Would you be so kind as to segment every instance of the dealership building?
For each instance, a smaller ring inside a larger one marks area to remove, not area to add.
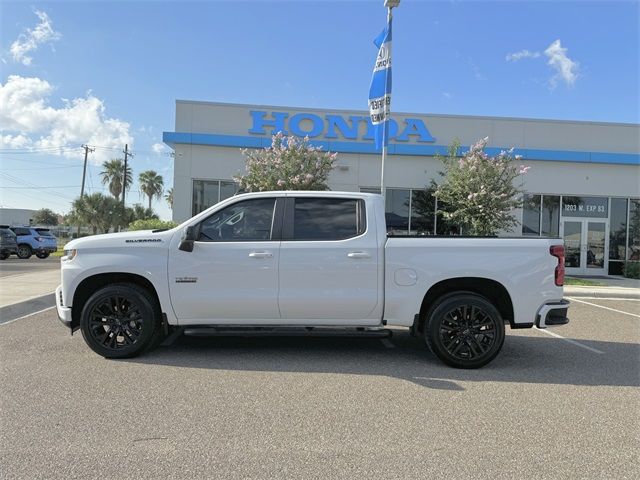
[[[489,137],[486,153],[492,155],[513,147],[519,163],[532,168],[522,177],[523,207],[515,212],[520,225],[510,235],[537,236],[558,236],[565,239],[568,273],[589,275],[620,274],[624,260],[640,260],[640,125],[633,124],[404,113],[394,113],[385,168],[387,223],[394,234],[451,234],[445,222],[437,213],[437,201],[425,188],[434,180],[439,181],[443,165],[436,155],[445,155],[453,140],[460,141],[462,153],[480,138]],[[246,105],[177,100],[175,132],[164,132],[163,139],[175,152],[173,220],[180,222],[237,192],[233,177],[244,172],[245,160],[241,149],[264,148],[271,145],[271,136],[280,131],[287,135],[308,136],[314,144],[339,155],[329,180],[331,190],[380,192],[381,156],[374,146],[373,131],[367,112],[256,105]]]

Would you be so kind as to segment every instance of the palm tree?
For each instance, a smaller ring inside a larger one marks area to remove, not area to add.
[[[151,209],[151,202],[154,197],[161,198],[163,191],[163,177],[153,170],[148,170],[140,173],[139,178],[140,189],[142,193],[148,196],[148,208]]]
[[[122,214],[122,206],[118,200],[99,193],[95,193],[90,195],[85,195],[74,200],[70,217],[71,221],[80,225],[86,225],[92,227],[94,235],[99,231],[107,233],[112,226],[118,226],[121,220]]]
[[[103,170],[100,174],[103,185],[108,185],[109,192],[118,200],[123,191],[123,180],[124,164],[122,160],[118,159],[112,159],[102,163]],[[131,167],[127,165],[127,170],[125,180],[125,190],[129,190],[133,181],[132,172]]]
[[[173,207],[173,199],[174,201],[173,194],[173,187],[171,187],[167,192],[165,196],[165,200],[166,200],[168,204],[170,209],[174,208]]]

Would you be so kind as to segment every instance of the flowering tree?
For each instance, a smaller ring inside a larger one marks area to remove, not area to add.
[[[530,167],[515,164],[519,156],[513,156],[513,150],[503,151],[492,158],[483,151],[488,141],[488,137],[476,142],[461,158],[457,157],[458,144],[453,144],[447,158],[442,159],[445,167],[444,180],[436,189],[436,197],[447,205],[446,211],[439,212],[448,220],[461,225],[466,233],[472,235],[487,236],[496,235],[499,231],[510,229],[518,224],[512,210],[521,206],[521,191],[516,184],[516,177],[526,174]]]
[[[334,166],[337,154],[322,151],[321,147],[315,147],[310,144],[308,137],[302,138],[286,136],[280,132],[273,136],[271,147],[259,150],[241,150],[246,159],[246,174],[233,177],[241,189],[249,192],[279,190],[327,190],[327,177]]]

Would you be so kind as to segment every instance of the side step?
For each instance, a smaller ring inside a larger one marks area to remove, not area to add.
[[[388,338],[392,336],[392,331],[388,329],[359,327],[349,328],[323,327],[261,327],[257,326],[249,327],[230,327],[226,326],[214,327],[207,326],[199,327],[191,326],[193,327],[184,327],[183,335],[204,337],[208,336],[260,337],[270,336],[275,337],[301,337],[305,336],[328,337]]]

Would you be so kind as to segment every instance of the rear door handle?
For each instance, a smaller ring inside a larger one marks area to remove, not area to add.
[[[254,258],[272,258],[273,256],[274,255],[270,252],[266,251],[255,251],[249,253],[249,257]]]
[[[361,259],[371,258],[371,256],[369,253],[360,251],[355,251],[357,252],[349,252],[347,255],[348,258]]]

